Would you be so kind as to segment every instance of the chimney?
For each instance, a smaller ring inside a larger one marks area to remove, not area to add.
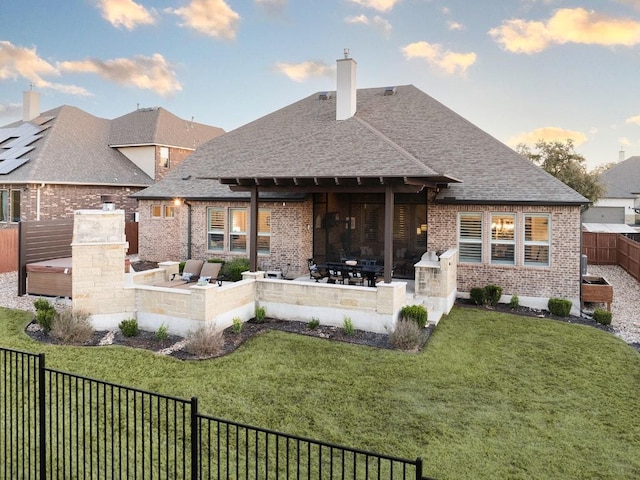
[[[27,122],[32,120],[40,115],[40,96],[38,92],[36,92],[31,89],[31,90],[23,92],[23,121]]]
[[[356,112],[356,69],[357,63],[353,59],[349,57],[349,49],[344,49],[344,59],[337,60],[337,77],[336,120],[344,120],[353,116]]]
[[[619,152],[619,157],[618,162],[623,162],[625,159],[625,151],[621,149]]]

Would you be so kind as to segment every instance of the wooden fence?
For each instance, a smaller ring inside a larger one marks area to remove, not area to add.
[[[18,229],[13,228],[11,229],[0,229],[0,273],[16,271],[18,268]]]
[[[632,234],[625,235],[617,233],[605,233],[583,232],[582,236],[583,248],[582,253],[587,255],[588,264],[599,265],[619,265],[632,276],[640,282],[640,235]]]

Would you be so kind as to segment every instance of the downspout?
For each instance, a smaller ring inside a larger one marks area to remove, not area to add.
[[[187,207],[187,244],[187,259],[191,259],[191,244],[192,234],[191,230],[192,222],[192,205],[184,199],[184,203]]]

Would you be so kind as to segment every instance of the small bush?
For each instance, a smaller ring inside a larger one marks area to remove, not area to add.
[[[421,328],[425,328],[428,318],[428,314],[426,308],[422,305],[406,305],[401,308],[400,314],[400,320],[409,320],[414,322]]]
[[[187,352],[200,357],[204,357],[213,355],[219,352],[222,348],[224,344],[223,332],[215,327],[212,323],[201,327],[196,330],[188,334],[184,348]]]
[[[389,336],[391,342],[394,348],[405,350],[414,350],[419,348],[424,338],[424,330],[419,326],[417,322],[410,320],[399,320],[394,331]]]
[[[138,323],[136,319],[131,318],[123,320],[119,323],[119,327],[122,333],[126,337],[133,337],[138,335],[139,333]]]
[[[502,287],[492,284],[490,284],[484,287],[485,293],[485,300],[489,305],[493,306],[497,305],[502,295],[502,291],[503,291]]]
[[[350,336],[354,335],[355,331],[355,329],[352,321],[350,317],[346,316],[345,316],[343,320],[343,331],[346,335]]]
[[[312,318],[308,323],[308,328],[311,329],[316,329],[320,324],[319,320],[316,318]]]
[[[243,327],[243,323],[241,319],[238,317],[234,317],[232,320],[233,324],[232,325],[232,331],[235,335],[241,333]]]
[[[155,334],[156,339],[161,342],[166,341],[168,338],[168,329],[166,325],[165,324],[161,324]]]
[[[36,309],[36,322],[47,332],[51,330],[52,324],[54,320],[58,315],[54,307],[48,300],[40,298],[34,301],[34,306]]]
[[[65,310],[54,318],[51,327],[50,336],[64,343],[80,345],[88,342],[92,337],[94,330],[87,314],[77,313],[74,314],[71,310]]]
[[[610,325],[612,321],[612,312],[600,308],[596,308],[593,314],[593,316],[595,321],[600,324],[605,325]]]
[[[179,262],[179,274],[182,274],[184,270],[185,264],[186,266],[186,261],[181,261],[183,262]]]
[[[240,257],[242,258],[235,258],[229,262],[225,262],[221,269],[222,274],[225,280],[232,281],[238,281],[242,279],[242,273],[246,271],[250,270],[249,260],[246,258]]]
[[[567,317],[570,313],[572,305],[571,301],[567,299],[555,298],[550,298],[548,302],[548,309],[551,314],[561,317]]]
[[[255,321],[258,323],[264,323],[266,318],[266,311],[265,307],[259,306],[258,305],[255,309]]]
[[[477,305],[484,305],[486,301],[486,292],[484,288],[479,287],[475,287],[470,290],[470,297],[473,302]]]
[[[510,308],[513,309],[517,309],[519,306],[519,299],[518,295],[514,293],[511,297],[511,299],[509,303]]]

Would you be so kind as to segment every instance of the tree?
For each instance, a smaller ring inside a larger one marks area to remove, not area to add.
[[[588,172],[585,165],[586,159],[575,151],[572,139],[567,139],[564,143],[560,141],[549,141],[539,140],[535,145],[535,149],[531,150],[526,144],[520,144],[515,148],[519,153],[579,193],[592,202],[596,202],[605,191],[599,181],[599,171]]]

